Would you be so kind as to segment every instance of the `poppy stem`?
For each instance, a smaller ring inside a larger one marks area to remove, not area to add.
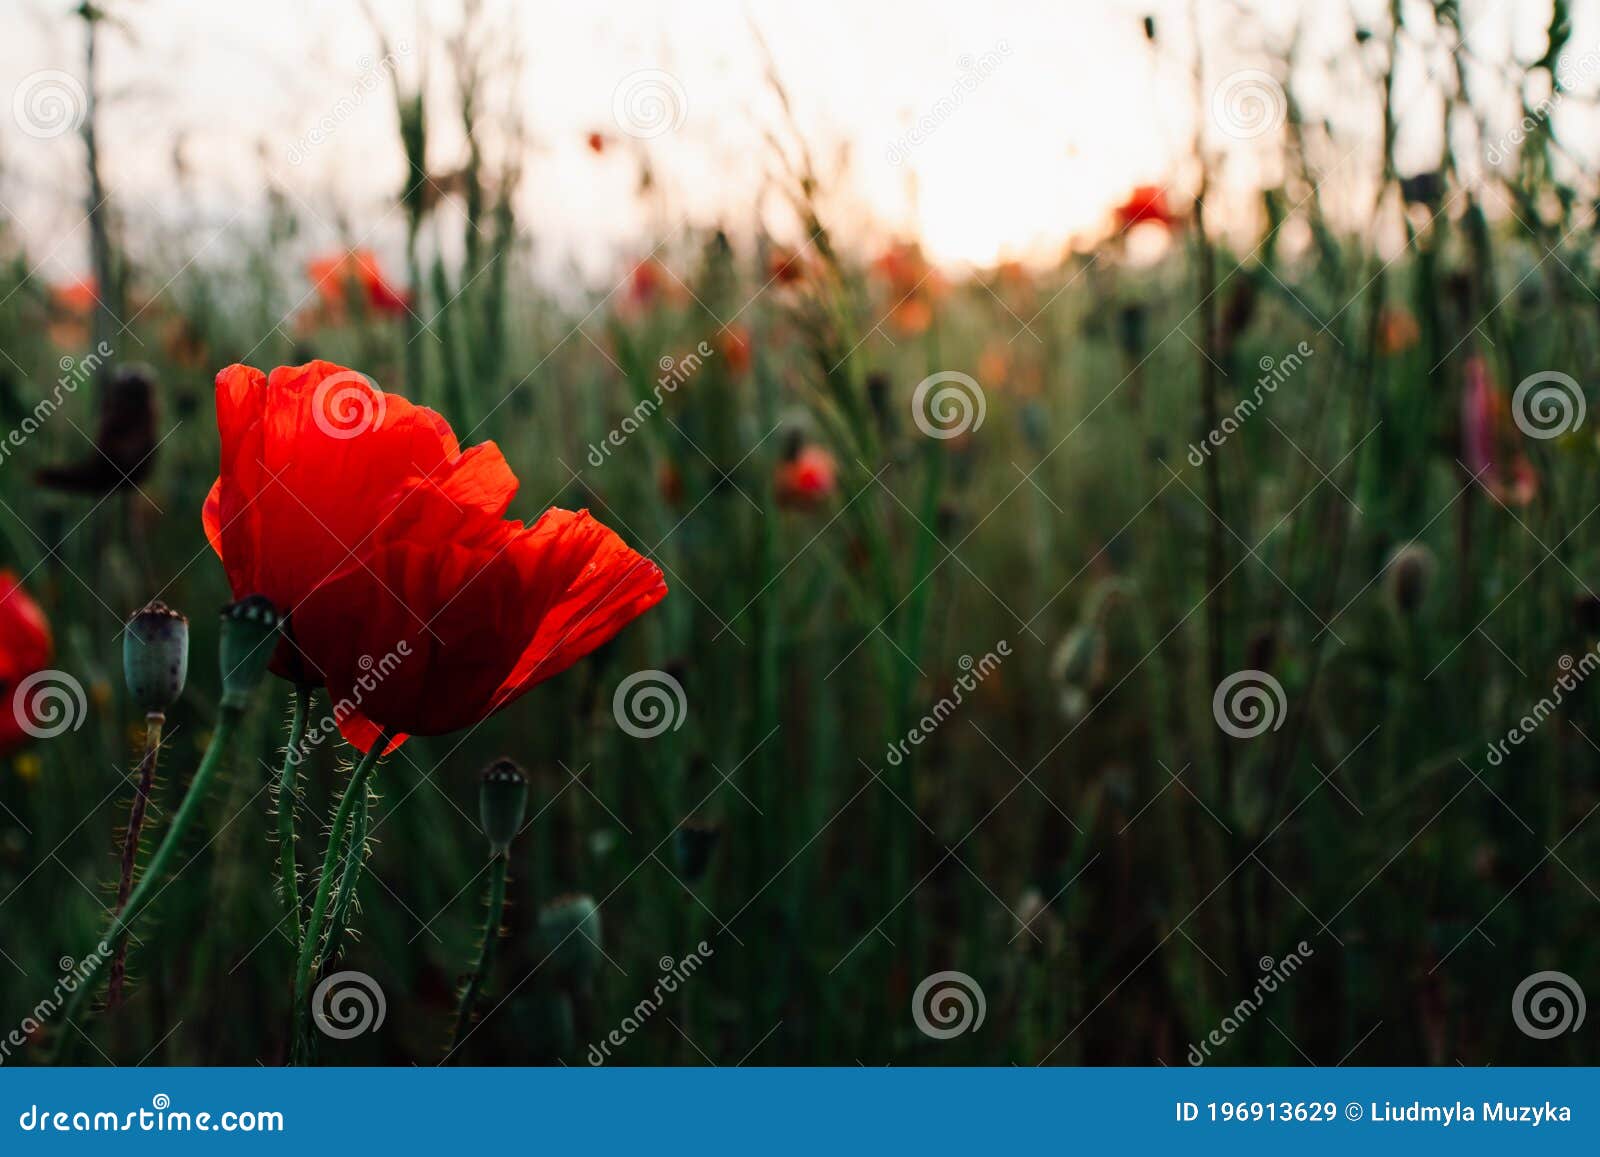
[[[367,784],[388,741],[387,733],[379,736],[358,764],[342,797],[330,830],[321,875],[300,951],[295,978],[293,1020],[298,1027],[295,1049],[297,1058],[302,1060],[309,1055],[309,1006],[307,998],[314,967],[317,963],[323,925],[326,917],[340,853],[357,799],[365,800]]]
[[[189,788],[162,841],[124,906],[114,916],[103,938],[78,965],[79,982],[63,1012],[63,1021],[74,1024],[93,988],[95,975],[106,958],[123,945],[134,922],[159,893],[155,886],[199,810],[200,804],[230,744],[243,711],[239,707],[224,706],[210,743],[194,775]],[[59,1035],[50,1055],[52,1060],[64,1037]]]
[[[450,1052],[454,1054],[462,1044],[480,992],[491,965],[498,940],[502,933],[502,920],[506,889],[509,854],[501,851],[492,860],[487,914],[476,966],[464,988],[460,1000]]]
[[[278,829],[281,879],[280,886],[291,918],[296,949],[300,949],[303,930],[296,852],[295,809],[298,796],[298,771],[299,753],[306,729],[313,688],[304,684],[296,684],[289,736],[278,784]]]
[[[343,864],[339,886],[330,911],[326,955],[330,959],[339,952],[342,936],[348,925],[349,914],[364,863],[370,810],[373,794],[369,788],[356,803],[351,822],[351,831]]]
[[[125,907],[132,891],[139,844],[150,792],[152,788],[164,723],[164,712],[154,711],[147,714],[144,752],[141,759],[136,793],[132,801],[123,845],[121,869],[116,910],[120,911]],[[126,943],[119,946],[111,967],[108,985],[108,1007],[114,1009],[120,1004],[125,976]]]

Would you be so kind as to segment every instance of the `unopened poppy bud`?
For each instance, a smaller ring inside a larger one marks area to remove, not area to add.
[[[539,936],[551,966],[558,975],[578,983],[588,982],[597,972],[601,961],[601,920],[598,907],[591,896],[579,894],[572,894],[556,898],[544,906],[539,915]]]
[[[1434,554],[1425,546],[1413,542],[1397,551],[1390,562],[1387,574],[1387,585],[1390,597],[1397,610],[1408,616],[1416,614],[1426,598],[1436,566]]]
[[[261,595],[253,595],[223,608],[219,655],[223,681],[222,707],[238,710],[245,708],[266,670],[278,642],[281,617],[271,602]]]
[[[123,642],[123,663],[126,686],[135,703],[146,713],[162,713],[175,702],[185,686],[188,655],[188,622],[185,616],[159,601],[153,601],[136,613],[126,624]]]
[[[495,855],[505,855],[519,832],[524,817],[528,795],[527,777],[521,768],[511,760],[502,758],[489,765],[482,773],[480,787],[480,823]]]
[[[704,877],[712,857],[720,840],[721,828],[708,822],[690,820],[681,825],[674,834],[674,845],[675,855],[679,868],[687,882],[694,883]]]

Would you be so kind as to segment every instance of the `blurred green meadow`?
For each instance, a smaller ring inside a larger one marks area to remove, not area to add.
[[[769,148],[789,223],[769,231],[683,224],[582,292],[552,290],[529,269],[540,226],[515,207],[539,160],[477,147],[486,77],[458,52],[454,101],[386,90],[409,176],[385,211],[404,237],[379,259],[358,220],[329,255],[306,244],[309,209],[262,177],[266,206],[202,248],[186,223],[146,221],[85,167],[94,278],[66,287],[36,273],[49,242],[0,223],[0,424],[15,433],[0,464],[0,557],[48,615],[58,669],[84,690],[76,724],[0,760],[0,1035],[32,1019],[6,1063],[284,1064],[291,1052],[293,952],[279,880],[278,809],[290,687],[270,678],[130,949],[126,1000],[71,1021],[34,1011],[105,930],[144,730],[122,682],[123,622],[154,597],[191,617],[189,680],[167,724],[144,840],[145,859],[176,811],[218,716],[217,611],[231,596],[199,519],[219,464],[211,379],[222,366],[332,360],[445,415],[464,445],[495,440],[522,482],[510,516],[586,508],[664,570],[669,597],[601,650],[466,733],[412,739],[379,765],[355,912],[321,975],[355,971],[383,1003],[381,1025],[319,1041],[322,1064],[1596,1064],[1593,1028],[1528,1033],[1524,981],[1544,971],[1599,993],[1600,711],[1585,680],[1600,645],[1592,382],[1600,340],[1594,171],[1575,161],[1538,99],[1575,43],[1559,1],[1539,60],[1520,65],[1526,130],[1502,164],[1484,164],[1489,130],[1445,69],[1446,148],[1433,169],[1401,171],[1388,62],[1402,37],[1420,37],[1466,68],[1456,5],[1410,5],[1350,39],[1369,75],[1366,136],[1346,142],[1268,86],[1268,179],[1222,214],[1209,193],[1224,160],[1209,129],[1168,178],[1107,209],[1114,224],[1049,261],[941,270],[907,237],[839,229],[842,202],[792,123],[775,126]],[[463,1044],[448,1048],[459,995],[481,942],[490,850],[479,821],[479,772],[503,756],[528,770],[531,798],[510,859],[505,925]],[[298,869],[312,883],[351,759],[329,741],[300,768]],[[590,147],[637,163],[642,203],[663,204],[646,148],[606,131]],[[1324,170],[1358,147],[1369,175],[1356,199]],[[442,169],[426,145],[446,121],[467,146]]]

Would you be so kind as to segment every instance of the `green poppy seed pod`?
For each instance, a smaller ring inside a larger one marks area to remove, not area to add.
[[[721,836],[721,829],[714,824],[702,821],[690,820],[681,825],[674,834],[674,851],[679,868],[687,882],[695,883],[704,877]]]
[[[153,601],[132,616],[125,628],[123,643],[123,663],[126,686],[135,703],[146,713],[164,713],[176,700],[185,686],[189,646],[188,619],[160,601]]]
[[[1390,561],[1386,578],[1389,596],[1395,607],[1402,615],[1411,616],[1416,614],[1426,599],[1437,564],[1432,551],[1424,545],[1411,543],[1397,551]]]
[[[496,855],[506,854],[522,826],[528,795],[528,780],[522,769],[511,760],[502,758],[489,765],[482,773],[480,787],[480,821],[482,829]]]
[[[601,920],[598,907],[591,896],[579,894],[558,897],[544,906],[539,915],[539,938],[550,965],[559,976],[580,984],[588,982],[597,973],[602,960],[601,943]]]
[[[224,709],[243,710],[260,683],[278,643],[281,616],[269,600],[259,595],[253,595],[223,608],[219,652],[223,689],[221,703]]]

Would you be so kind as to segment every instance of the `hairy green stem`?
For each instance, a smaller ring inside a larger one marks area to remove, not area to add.
[[[303,932],[297,863],[296,859],[295,804],[297,797],[297,781],[298,755],[306,729],[313,688],[303,684],[296,684],[289,738],[279,776],[278,795],[278,827],[281,880],[280,884],[291,919],[295,947],[299,949]]]
[[[136,793],[131,803],[127,828],[124,838],[116,911],[125,908],[132,891],[140,839],[150,792],[152,788],[164,721],[164,712],[149,712],[146,723],[145,749],[140,763]],[[108,1007],[115,1008],[120,1004],[125,976],[127,947],[125,943],[118,948],[112,963],[108,984]]]
[[[221,712],[216,729],[181,805],[141,879],[131,892],[125,905],[114,916],[103,938],[79,965],[80,980],[62,1014],[63,1022],[75,1022],[94,987],[95,975],[107,956],[121,947],[135,921],[158,894],[156,885],[199,810],[200,804],[232,740],[242,713],[241,709],[224,706]],[[58,1036],[54,1056],[62,1038]]]
[[[509,854],[499,853],[492,860],[487,913],[477,963],[461,995],[450,1051],[454,1053],[462,1044],[480,992],[492,962],[496,945],[500,935],[506,888]]]
[[[297,1053],[304,1055],[305,1042],[309,1039],[306,1029],[309,1013],[307,996],[334,881],[340,852],[356,800],[365,798],[367,784],[388,741],[387,735],[381,735],[360,761],[341,800],[330,831],[319,884],[301,946],[295,977],[294,994],[294,1022],[301,1027],[297,1035]]]

